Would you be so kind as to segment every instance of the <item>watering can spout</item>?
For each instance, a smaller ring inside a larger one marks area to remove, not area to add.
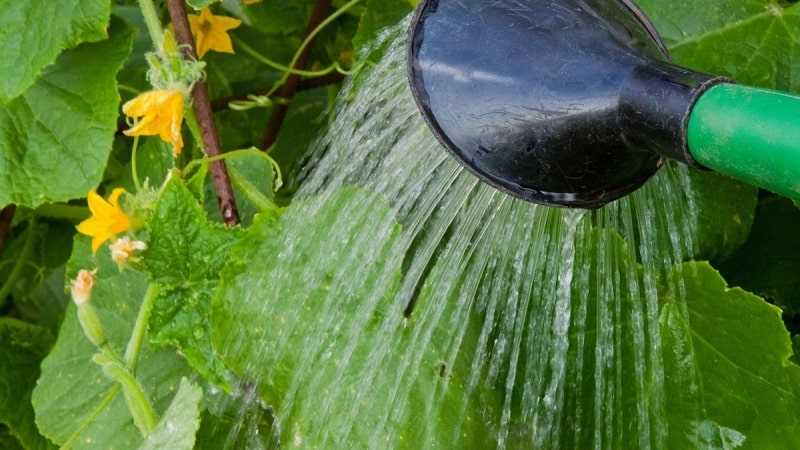
[[[744,108],[763,111],[782,101],[782,111],[800,106],[800,100],[792,96],[735,85],[730,79],[689,70],[670,63],[666,49],[651,23],[632,1],[552,0],[523,0],[488,2],[481,0],[422,0],[413,18],[408,41],[408,70],[412,94],[433,134],[455,158],[489,185],[526,200],[547,205],[595,208],[635,191],[659,170],[666,156],[694,166],[714,169],[793,197],[800,193],[800,183],[786,187],[787,177],[770,171],[800,173],[800,135],[768,171],[761,164],[757,180],[749,173],[753,155],[762,157],[763,143],[757,150],[740,150],[755,145],[759,138],[751,134],[732,138],[728,126],[751,127],[756,112],[726,116],[740,116],[733,125],[716,113],[719,108],[735,109],[745,96]]]

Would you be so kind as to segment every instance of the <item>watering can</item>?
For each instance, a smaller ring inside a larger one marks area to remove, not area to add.
[[[668,157],[695,167],[713,170],[798,200],[800,193],[800,98],[786,93],[739,85],[729,78],[694,71],[670,63],[668,52],[653,25],[631,0],[421,0],[412,20],[408,40],[408,72],[411,90],[424,119],[435,136],[457,160],[486,183],[524,200],[547,205],[594,209],[634,191],[656,173]]]

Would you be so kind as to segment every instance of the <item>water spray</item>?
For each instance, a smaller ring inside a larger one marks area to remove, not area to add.
[[[732,79],[699,72],[671,64],[666,47],[654,27],[641,10],[630,0],[421,0],[412,20],[408,42],[408,71],[412,93],[432,133],[459,162],[489,184],[512,195],[540,204],[594,209],[635,191],[659,170],[667,157],[698,168],[710,169],[795,199],[800,199],[800,128],[796,123],[800,98],[787,93],[739,85]]]

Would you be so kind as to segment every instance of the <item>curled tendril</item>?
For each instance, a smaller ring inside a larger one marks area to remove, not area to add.
[[[274,103],[272,99],[265,95],[261,95],[249,94],[247,97],[248,100],[236,100],[229,102],[229,108],[238,111],[245,111],[257,108],[268,108],[272,107]]]

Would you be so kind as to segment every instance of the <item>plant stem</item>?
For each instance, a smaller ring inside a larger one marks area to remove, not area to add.
[[[154,46],[157,50],[160,49],[163,38],[163,27],[161,23],[155,6],[152,0],[139,0],[138,2],[147,27]]]
[[[201,132],[203,145],[206,155],[212,157],[221,154],[221,144],[216,129],[205,83],[200,79],[194,85],[192,91],[193,107]],[[240,223],[239,215],[230,181],[224,161],[218,161],[210,165],[212,181],[215,187],[222,217],[227,226],[234,226]],[[185,57],[190,60],[198,60],[194,45],[183,0],[168,0],[168,6],[174,29],[176,39],[181,46]]]
[[[70,205],[61,203],[49,203],[47,204],[42,204],[34,210],[36,216],[46,217],[76,221],[83,220],[91,216],[91,214],[87,206]]]
[[[325,75],[318,76],[313,78],[303,79],[298,82],[296,91],[299,92],[318,88],[325,87],[339,83],[344,79],[344,75],[339,72],[332,72]],[[250,93],[230,96],[216,99],[211,101],[212,111],[218,111],[228,109],[231,102],[239,100],[248,100],[250,95],[254,95],[261,96],[269,94],[272,89],[267,88],[254,91]]]
[[[161,287],[155,283],[151,283],[148,288],[142,303],[129,341],[124,356],[124,362],[131,374],[135,374],[138,360],[146,332],[153,304],[158,295]]]
[[[1,255],[4,248],[7,236],[10,231],[16,209],[16,204],[9,204],[3,208],[0,212],[0,253]],[[0,302],[2,302],[2,298],[0,298]]]
[[[128,408],[131,413],[134,423],[144,438],[155,428],[156,424],[155,415],[153,411],[152,406],[139,383],[127,368],[116,362],[110,361],[103,364],[103,371],[111,378],[117,381],[121,386]]]
[[[240,49],[261,63],[279,71],[295,75],[311,77],[315,77],[325,75],[333,72],[337,70],[338,63],[335,62],[326,68],[319,71],[306,70],[302,70],[295,68],[286,66],[274,61],[263,55],[248,45],[240,39],[232,35],[232,41],[236,44],[236,48]]]
[[[298,52],[293,59],[290,66],[293,70],[300,70],[307,64],[312,48],[313,39],[318,32],[320,24],[324,22],[333,0],[319,0],[315,6],[305,31],[305,38]],[[270,148],[274,143],[288,111],[288,105],[276,103],[261,140],[260,149],[265,150]],[[294,73],[288,73],[284,75],[283,82],[276,92],[276,96],[289,100],[293,97],[296,91],[300,76]]]
[[[137,161],[137,153],[139,141],[139,135],[134,136],[134,140],[131,152],[131,169],[132,179],[137,192],[141,191],[142,187],[138,176]]]
[[[221,160],[234,157],[250,155],[259,156],[272,166],[276,174],[275,189],[276,191],[283,184],[282,175],[279,165],[267,154],[258,150],[257,148],[252,147],[250,148],[231,151],[224,154],[213,157],[208,157],[201,160],[195,160],[188,163],[182,172],[183,176],[188,176],[195,167],[204,163],[212,163]]]

